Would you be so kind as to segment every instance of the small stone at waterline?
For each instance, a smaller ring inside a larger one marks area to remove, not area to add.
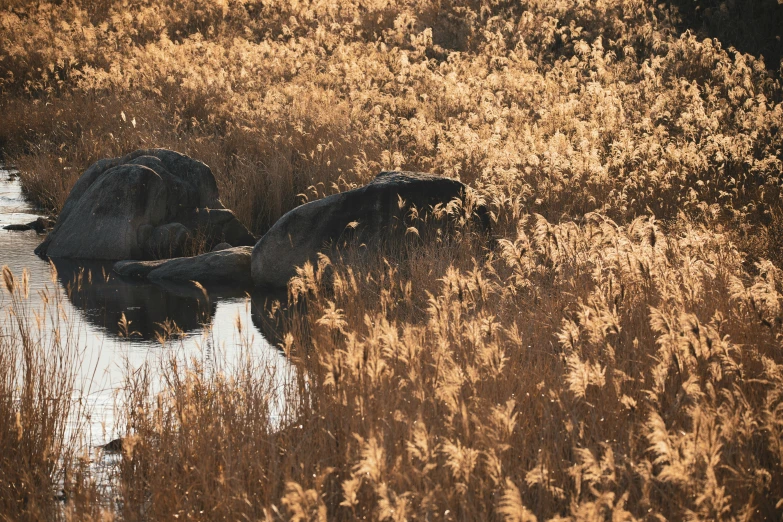
[[[123,438],[117,438],[104,445],[99,447],[107,453],[112,454],[121,453],[123,446]]]
[[[23,231],[34,230],[39,233],[42,233],[51,228],[54,224],[52,220],[44,217],[38,217],[36,220],[26,224],[12,224],[4,226],[3,229],[11,231]]]
[[[27,231],[32,229],[29,224],[11,224],[3,227],[4,230],[15,231]]]

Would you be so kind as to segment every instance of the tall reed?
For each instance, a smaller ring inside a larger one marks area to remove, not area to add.
[[[148,373],[135,374],[128,384],[129,447],[123,450],[121,482],[123,516],[136,519],[261,517],[271,520],[442,520],[748,519],[780,516],[783,454],[781,450],[781,272],[768,262],[758,263],[755,276],[745,272],[742,256],[726,237],[685,221],[663,228],[652,218],[640,218],[624,228],[595,213],[581,223],[552,224],[540,216],[520,215],[516,241],[501,240],[493,250],[468,221],[452,233],[453,242],[424,242],[411,233],[375,252],[360,244],[301,268],[289,287],[293,308],[284,323],[280,347],[298,369],[283,417],[269,416],[269,381],[260,367],[242,366],[235,373],[211,373],[196,361],[184,364],[171,358],[163,367],[164,387],[153,387]]]
[[[78,342],[77,322],[65,315],[57,292],[41,291],[39,307],[31,303],[29,275],[26,269],[19,279],[5,265],[2,270],[2,283],[4,295],[0,296],[0,311],[0,406],[0,520],[52,520],[65,515],[68,505],[82,505],[85,513],[97,512],[100,508],[88,468],[89,454],[84,437],[86,406],[79,398],[82,383],[78,379],[83,352]]]

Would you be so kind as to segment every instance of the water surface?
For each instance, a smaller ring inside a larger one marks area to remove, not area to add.
[[[176,350],[179,357],[197,357],[215,371],[227,370],[240,354],[247,355],[268,368],[281,392],[272,411],[281,409],[282,386],[291,380],[294,370],[280,351],[268,342],[252,321],[259,322],[260,312],[253,313],[254,301],[240,289],[210,288],[203,291],[192,285],[160,285],[144,281],[122,279],[111,272],[111,264],[68,260],[52,260],[52,265],[32,252],[44,237],[33,231],[8,231],[1,228],[8,224],[27,224],[40,216],[26,201],[13,169],[0,168],[0,266],[7,265],[19,279],[24,269],[29,270],[30,284],[29,308],[42,309],[44,297],[61,303],[62,311],[74,326],[73,333],[83,353],[83,360],[79,367],[79,394],[87,403],[92,412],[86,436],[90,445],[102,444],[122,434],[115,425],[114,409],[125,371],[149,361],[157,369],[160,358],[170,356],[168,350]],[[159,333],[173,321],[181,331],[173,342],[164,347],[159,341]],[[0,292],[0,321],[9,321],[10,300],[6,292]],[[256,304],[265,296],[255,296]],[[243,325],[240,334],[237,323]]]

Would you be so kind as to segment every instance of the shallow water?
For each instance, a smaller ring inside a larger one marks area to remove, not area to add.
[[[158,360],[169,355],[168,350],[176,350],[179,357],[196,357],[217,371],[228,369],[239,356],[249,355],[257,363],[264,365],[274,377],[278,390],[291,380],[294,370],[281,352],[270,344],[253,321],[259,322],[259,314],[254,305],[265,297],[256,295],[254,300],[240,292],[212,287],[205,292],[189,285],[162,286],[144,281],[124,280],[111,273],[111,264],[53,260],[54,272],[49,262],[37,257],[33,252],[44,236],[32,231],[8,231],[1,228],[8,224],[27,224],[39,216],[26,201],[13,170],[0,168],[0,266],[7,265],[19,279],[24,269],[29,271],[30,287],[28,306],[33,310],[42,309],[45,294],[61,303],[62,311],[76,327],[74,333],[83,356],[77,379],[79,397],[85,400],[91,413],[85,435],[87,445],[96,446],[122,435],[115,424],[114,409],[124,373],[149,361],[154,369]],[[165,348],[156,337],[166,320],[174,321],[182,332]],[[9,321],[10,298],[3,290],[0,294],[0,321]],[[272,411],[282,409],[282,390]],[[125,333],[119,323],[123,315],[129,322]],[[242,324],[242,333],[238,333],[237,322]]]

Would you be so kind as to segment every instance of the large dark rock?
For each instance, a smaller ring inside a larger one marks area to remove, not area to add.
[[[252,261],[252,278],[256,286],[269,287],[283,287],[295,273],[296,268],[308,261],[314,262],[318,253],[326,247],[334,246],[349,235],[352,240],[370,245],[374,242],[383,241],[394,230],[405,232],[403,221],[404,213],[413,205],[422,213],[438,204],[446,205],[455,198],[464,199],[465,187],[460,181],[428,174],[408,172],[383,172],[366,186],[311,202],[291,210],[277,221],[255,246]]]
[[[120,261],[114,265],[113,271],[121,276],[141,279],[146,278],[152,281],[195,281],[205,284],[214,283],[241,286],[248,286],[251,282],[250,270],[252,247],[251,246],[228,248],[204,254],[198,256],[152,261]]]
[[[256,240],[233,214],[221,204],[214,176],[207,165],[179,153],[163,149],[138,150],[121,158],[100,160],[87,169],[74,186],[59,216],[54,229],[36,251],[39,256],[86,259],[149,259],[182,255],[191,240],[206,243],[207,248],[224,240],[233,245],[252,245]]]

